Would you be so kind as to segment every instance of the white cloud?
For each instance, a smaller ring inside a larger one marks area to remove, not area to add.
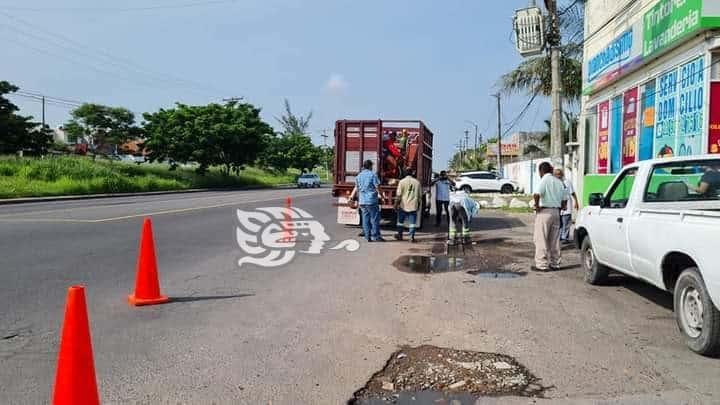
[[[340,95],[344,94],[347,89],[349,85],[342,74],[331,74],[325,85],[325,90],[331,94],[336,95]]]

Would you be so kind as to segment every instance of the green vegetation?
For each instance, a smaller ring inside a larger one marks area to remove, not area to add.
[[[167,164],[145,164],[139,165],[102,160],[94,161],[88,158],[78,157],[51,157],[42,159],[30,158],[2,157],[0,161],[0,198],[108,193],[138,192],[211,188],[255,186],[270,186],[295,182],[298,172],[294,170],[279,174],[251,167],[241,170],[238,175],[227,175],[217,168],[212,168],[203,175],[198,174],[193,168],[179,167],[175,170],[170,170]],[[318,172],[323,180],[324,175]]]
[[[52,134],[47,126],[43,127],[38,123],[33,122],[33,117],[16,114],[19,108],[3,96],[16,92],[19,88],[6,81],[0,81],[0,154],[7,153],[26,152],[34,154],[43,154],[52,143]]]

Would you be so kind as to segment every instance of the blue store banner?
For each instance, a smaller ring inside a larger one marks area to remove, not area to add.
[[[679,97],[678,136],[677,155],[684,156],[698,154],[702,153],[702,136],[704,124],[704,91],[705,85],[704,56],[681,66],[679,70]]]
[[[676,142],[677,102],[678,76],[678,70],[676,69],[662,75],[657,82],[655,133],[654,152],[655,157],[669,157],[675,155]]]

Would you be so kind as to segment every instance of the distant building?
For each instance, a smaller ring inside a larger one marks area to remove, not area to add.
[[[502,144],[502,155],[504,163],[508,163],[530,159],[546,157],[548,152],[547,150],[549,145],[547,144],[548,136],[547,132],[535,131],[521,131],[504,138]],[[488,143],[487,148],[487,159],[497,159],[497,143]]]

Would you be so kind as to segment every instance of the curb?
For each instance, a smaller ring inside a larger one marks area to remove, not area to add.
[[[124,197],[147,196],[172,194],[193,193],[207,192],[256,190],[269,189],[284,189],[295,188],[296,184],[282,184],[274,186],[251,186],[235,188],[210,188],[198,189],[174,190],[128,193],[113,193],[97,194],[75,195],[54,196],[40,197],[27,197],[4,199],[0,199],[0,205],[6,205],[30,203],[83,200],[111,198]]]

